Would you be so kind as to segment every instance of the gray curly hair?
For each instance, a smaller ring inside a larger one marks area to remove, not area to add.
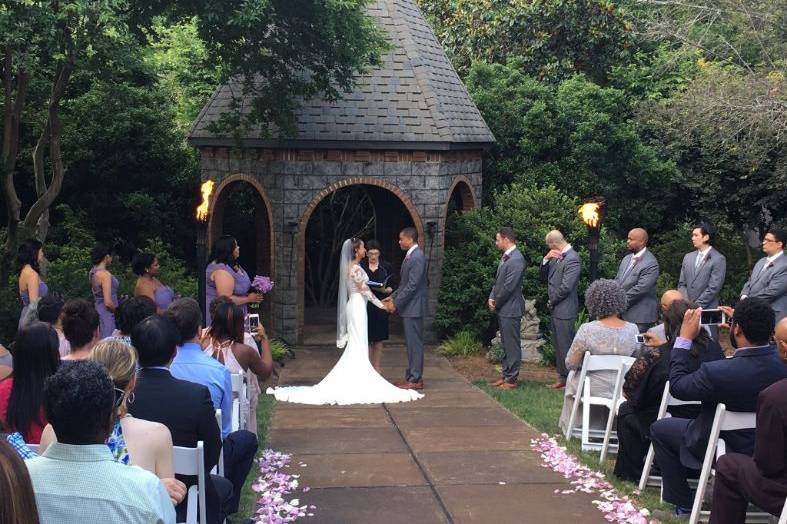
[[[618,282],[614,280],[604,279],[599,279],[592,283],[588,288],[585,294],[585,304],[590,316],[599,319],[614,315],[620,315],[627,310],[627,298],[625,292]]]

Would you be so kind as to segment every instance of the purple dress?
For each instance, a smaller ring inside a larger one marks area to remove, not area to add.
[[[30,303],[28,291],[20,292],[20,298],[23,305],[18,324],[18,328],[21,329],[22,327],[23,321],[27,316]],[[48,295],[48,287],[44,281],[40,279],[38,291],[39,295],[39,300],[44,297]]]
[[[211,278],[212,274],[217,270],[222,269],[226,271],[233,277],[234,281],[233,295],[242,297],[248,295],[251,284],[251,280],[246,272],[241,268],[237,271],[225,264],[209,263],[206,269],[206,325],[210,326],[211,322],[210,311],[210,303],[218,296],[215,282]],[[248,310],[246,304],[240,306],[245,316]]]
[[[167,286],[161,285],[155,289],[154,294],[154,301],[158,310],[166,310],[169,305],[173,302],[174,298],[174,293],[173,289]]]
[[[99,316],[100,324],[100,338],[106,338],[111,336],[115,330],[115,318],[113,312],[108,309],[104,302],[102,287],[93,281],[97,270],[95,267],[90,270],[90,282],[95,304],[95,308]],[[117,308],[118,304],[118,299],[117,294],[119,283],[116,277],[112,274],[111,279],[111,296],[114,307]]]

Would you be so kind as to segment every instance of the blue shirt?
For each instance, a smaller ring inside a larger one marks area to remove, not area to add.
[[[189,342],[177,348],[177,354],[169,368],[172,375],[176,378],[204,385],[209,389],[214,408],[222,410],[222,440],[231,432],[232,414],[232,388],[231,375],[228,369],[215,359],[205,354],[198,343]]]

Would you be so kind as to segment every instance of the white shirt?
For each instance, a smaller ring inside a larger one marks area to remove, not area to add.
[[[509,255],[516,249],[516,245],[514,244],[508,249],[504,252],[504,256],[507,255],[511,256]]]
[[[409,256],[413,251],[419,247],[418,244],[415,244],[409,248],[406,254],[406,256]]]
[[[695,268],[699,267],[699,266],[705,259],[712,248],[712,246],[708,246],[706,249],[702,250],[696,250],[698,251],[697,256],[697,258],[695,258]]]
[[[767,261],[766,264],[768,264],[773,263],[775,259],[776,259],[784,253],[783,249],[782,251],[777,252],[776,254],[769,257],[767,257]]]
[[[640,251],[633,255],[632,259],[637,258],[637,259],[642,257],[647,248],[645,247],[640,250]]]

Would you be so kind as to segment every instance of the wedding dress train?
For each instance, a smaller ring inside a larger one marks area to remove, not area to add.
[[[372,366],[368,357],[367,314],[367,300],[372,301],[378,308],[382,305],[367,287],[368,276],[358,264],[351,264],[346,284],[339,283],[347,286],[349,298],[344,306],[339,302],[338,307],[345,307],[346,323],[346,344],[341,358],[326,376],[315,386],[290,386],[270,388],[266,392],[274,395],[277,400],[305,404],[336,404],[340,405],[405,402],[419,399],[424,396],[416,391],[398,388],[381,376]],[[340,319],[339,336],[339,345],[344,342]]]

